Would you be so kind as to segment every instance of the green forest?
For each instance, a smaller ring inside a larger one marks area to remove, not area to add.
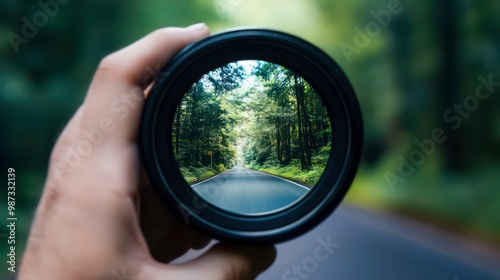
[[[183,174],[188,182],[193,183],[209,178],[238,164],[290,179],[312,187],[316,183],[325,167],[331,147],[331,127],[327,112],[318,94],[310,84],[294,72],[280,65],[262,61],[241,61],[228,64],[207,73],[189,89],[177,109],[172,130],[174,153]]]

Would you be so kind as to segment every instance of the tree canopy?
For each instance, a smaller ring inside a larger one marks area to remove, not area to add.
[[[262,165],[271,166],[287,166],[293,164],[300,166],[299,170],[306,172],[315,165],[324,169],[327,157],[313,162],[313,158],[320,152],[327,155],[331,146],[331,126],[327,111],[319,95],[309,83],[292,71],[280,65],[262,61],[243,61],[231,63],[206,74],[189,89],[177,109],[172,131],[176,157],[180,167],[217,167],[220,171],[239,163],[254,167]]]

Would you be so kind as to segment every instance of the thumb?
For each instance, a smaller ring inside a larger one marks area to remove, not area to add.
[[[84,102],[81,128],[88,130],[99,128],[104,120],[109,120],[115,127],[114,132],[107,137],[105,141],[127,147],[129,142],[135,142],[144,100],[144,90],[151,82],[153,77],[157,75],[160,68],[164,65],[177,53],[189,44],[209,35],[209,29],[203,23],[186,28],[163,28],[155,31],[126,47],[107,56],[101,61],[95,74]]]
[[[179,265],[168,265],[166,269],[157,274],[153,279],[182,279],[227,280],[247,280],[254,279],[261,273],[271,266],[276,257],[276,248],[273,246],[262,246],[246,247],[226,245],[219,243],[204,254],[196,259]]]

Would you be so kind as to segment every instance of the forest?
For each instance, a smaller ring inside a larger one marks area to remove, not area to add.
[[[190,88],[178,107],[174,120],[172,137],[175,156],[186,180],[193,183],[215,175],[238,164],[251,168],[261,170],[312,186],[319,178],[325,166],[331,145],[331,126],[327,111],[318,94],[310,84],[294,72],[280,65],[262,61],[240,61],[225,65],[206,74]]]

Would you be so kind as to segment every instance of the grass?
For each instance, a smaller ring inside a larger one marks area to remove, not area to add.
[[[194,166],[186,167],[181,167],[181,172],[183,175],[185,179],[189,184],[193,184],[207,179],[212,177],[225,171],[227,169],[221,163],[213,168],[202,166],[204,167],[192,167]]]
[[[300,165],[277,166],[259,165],[254,165],[249,168],[261,171],[281,177],[287,179],[300,183],[309,187],[313,187],[320,177],[323,172],[324,167],[315,166],[310,169],[306,171],[302,171]]]
[[[261,164],[259,164],[252,162],[246,166],[250,168],[268,173],[305,185],[311,188],[315,185],[321,176],[328,161],[331,148],[331,144],[328,144],[319,150],[311,159],[311,167],[307,170],[302,170],[300,160],[298,159],[292,159],[289,165],[283,166],[273,160],[269,160]]]
[[[328,160],[328,156],[330,148],[331,147],[327,146],[322,149],[318,154],[313,156],[311,161],[313,166],[307,170],[302,170],[300,161],[297,159],[293,159],[290,164],[285,166],[281,166],[272,162],[273,161],[268,161],[263,164],[256,164],[254,163],[246,166],[250,168],[268,173],[287,179],[297,182],[312,188],[317,182],[323,173],[324,169]]]

